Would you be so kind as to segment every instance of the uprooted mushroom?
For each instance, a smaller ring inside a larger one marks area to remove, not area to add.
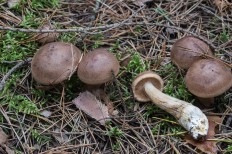
[[[198,108],[193,105],[189,103],[172,97],[161,92],[161,91],[163,87],[163,81],[160,76],[150,71],[148,71],[140,74],[135,78],[132,84],[132,88],[134,95],[134,96],[138,101],[145,102],[151,101],[156,105],[162,109],[173,115],[184,128],[189,131],[193,138],[197,140],[204,140],[204,138],[207,134],[209,125],[208,124],[208,120],[204,113]]]
[[[34,56],[31,63],[31,67],[32,77],[39,83],[45,85],[53,85],[58,84],[64,81],[65,80],[70,78],[77,68],[79,62],[81,58],[81,51],[76,47],[73,44],[61,42],[52,42],[54,43],[49,43],[45,45],[40,48],[39,49]]]

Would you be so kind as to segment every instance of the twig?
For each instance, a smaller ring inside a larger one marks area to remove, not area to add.
[[[94,27],[82,27],[70,29],[48,29],[50,30],[42,29],[31,29],[17,28],[0,26],[0,30],[6,30],[23,32],[30,33],[52,33],[71,32],[80,32],[93,35],[94,34],[104,33],[99,30],[105,30],[104,32],[106,32],[115,28],[122,27],[122,26],[139,25],[144,25],[157,26],[169,28],[184,32],[192,35],[204,41],[213,48],[215,49],[219,49],[219,47],[216,47],[212,42],[201,36],[195,33],[185,29],[179,27],[167,25],[159,23],[155,23],[133,22],[127,22],[123,21],[123,22],[112,24],[102,26]],[[93,30],[98,30],[98,32],[92,32],[90,31],[95,31]]]
[[[6,81],[11,75],[13,72],[23,65],[31,61],[32,59],[33,58],[29,58],[25,60],[20,62],[14,66],[14,67],[10,69],[2,79],[0,83],[0,91],[2,91],[5,85]]]

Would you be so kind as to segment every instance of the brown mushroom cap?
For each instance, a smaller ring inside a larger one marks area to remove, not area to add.
[[[146,94],[144,88],[144,84],[147,82],[151,82],[155,87],[161,91],[163,90],[163,82],[162,78],[158,75],[150,71],[146,71],[146,72],[141,73],[136,77],[132,83],[132,88],[134,95],[135,99],[142,102],[146,102],[150,101],[150,99]]]
[[[32,75],[35,80],[40,83],[46,85],[52,85],[60,83],[70,77],[76,69],[78,64],[81,57],[81,51],[76,47],[73,44],[61,42],[52,42],[54,43],[49,43],[43,46],[37,51],[32,60],[31,67]]]
[[[187,36],[185,37],[184,37],[175,42],[171,49],[171,58],[174,64],[181,68],[186,69],[190,67],[194,62],[200,59],[202,59],[202,54],[205,54],[212,55],[212,52],[210,48],[206,43],[199,39],[195,37],[191,36]]]
[[[114,75],[117,75],[119,71],[119,63],[115,56],[111,53],[107,51],[107,48],[98,48],[100,49],[96,49],[93,51],[89,52],[84,56],[83,57],[79,65],[78,70],[78,76],[80,80],[87,84],[92,85],[99,85],[109,81],[113,79],[112,70],[114,73]]]
[[[223,64],[217,61],[210,59],[203,59],[196,62],[191,66],[187,72],[185,79],[185,82],[187,87],[190,92],[199,97],[204,98],[209,98],[217,96],[223,93],[227,90],[232,86],[232,75],[230,69],[228,68]]]

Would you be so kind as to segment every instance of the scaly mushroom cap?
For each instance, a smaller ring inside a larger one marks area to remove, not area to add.
[[[39,83],[45,85],[52,85],[60,83],[65,80],[67,79],[73,74],[77,67],[80,59],[81,57],[81,53],[79,49],[73,45],[69,43],[59,42],[52,42],[54,43],[49,43],[43,46],[37,51],[32,60],[31,67],[32,75],[35,80]]]
[[[132,83],[132,88],[134,95],[135,99],[141,102],[146,102],[150,101],[150,99],[146,94],[145,90],[144,89],[144,84],[147,82],[151,82],[155,87],[161,91],[163,90],[163,82],[162,78],[158,75],[150,71],[146,71],[146,72],[141,73],[136,77]]]
[[[210,48],[206,43],[195,37],[191,36],[188,36],[184,37],[175,42],[171,49],[171,58],[174,64],[183,69],[187,69],[188,68],[196,61],[200,59],[202,59],[202,55],[205,54],[212,55],[212,52]]]
[[[205,98],[209,98],[217,96],[223,93],[227,90],[232,86],[232,75],[230,69],[228,68],[223,64],[217,61],[210,59],[203,59],[196,62],[191,66],[187,72],[185,79],[185,82],[187,87],[190,92],[199,97]]]
[[[114,73],[114,75],[117,75],[119,71],[119,63],[115,56],[111,53],[107,51],[107,48],[101,48],[97,49],[94,49],[96,50],[87,53],[82,59],[79,65],[78,70],[78,76],[80,80],[87,84],[92,85],[99,85],[109,81],[113,79],[112,70]]]

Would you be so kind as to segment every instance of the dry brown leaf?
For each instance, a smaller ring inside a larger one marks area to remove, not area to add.
[[[1,127],[0,128],[0,145],[1,145],[7,142],[7,140],[8,136],[5,134]]]
[[[133,3],[138,6],[142,7],[142,6],[146,5],[146,3],[154,1],[152,0],[133,0]]]
[[[5,134],[1,127],[0,128],[0,153],[3,154],[14,154],[14,151],[12,150],[6,145],[8,136]]]
[[[215,134],[215,128],[218,124],[222,122],[222,119],[220,117],[216,116],[207,116],[209,123],[209,130],[207,136],[206,135],[206,141],[201,142],[199,141],[193,140],[193,138],[189,135],[188,134],[185,138],[186,141],[192,145],[197,147],[197,148],[203,152],[207,153],[208,154],[217,154],[218,148],[215,141],[208,141],[207,139],[213,139]]]
[[[13,150],[11,150],[8,146],[4,145],[6,153],[9,154],[15,154]]]
[[[228,2],[228,0],[214,0],[214,3],[217,7],[221,13],[225,10],[231,8],[232,4],[232,3]]]
[[[103,99],[103,103],[106,104],[108,111],[109,115],[111,116],[115,116],[119,113],[117,112],[119,111],[115,110],[113,102],[109,99],[108,95],[101,89],[96,89],[98,90],[93,91],[93,94],[97,97],[99,96],[102,101]]]
[[[79,94],[79,96],[72,101],[77,107],[86,113],[86,114],[100,122],[103,126],[105,123],[105,122],[109,121],[109,115],[107,107],[98,100],[97,99],[93,94],[87,91],[84,92]]]

